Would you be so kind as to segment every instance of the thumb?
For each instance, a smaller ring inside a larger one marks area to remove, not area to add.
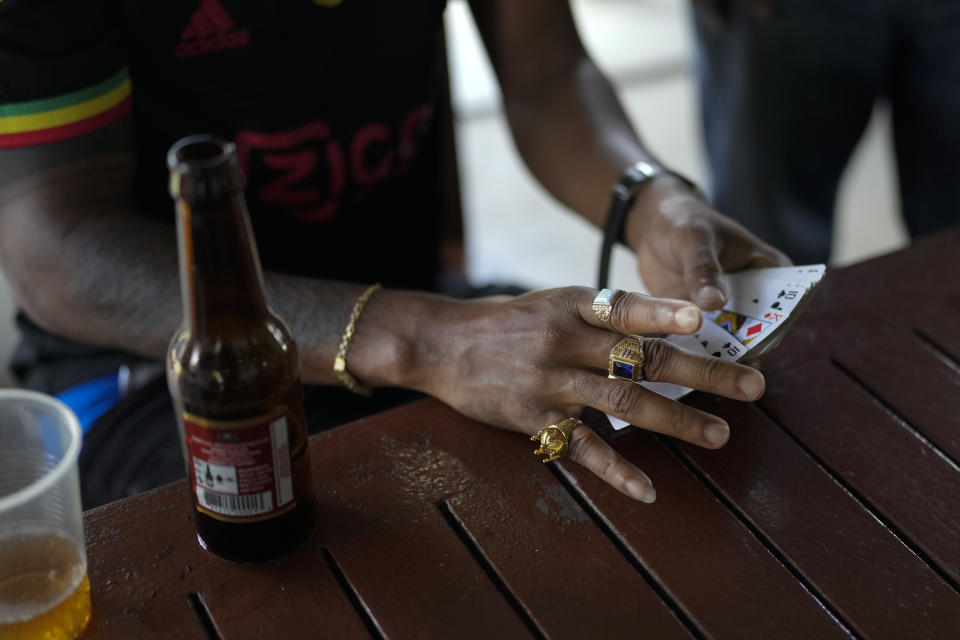
[[[681,254],[683,278],[690,300],[705,310],[713,310],[721,308],[728,300],[722,283],[722,271],[714,244],[712,233],[703,228],[690,234]]]

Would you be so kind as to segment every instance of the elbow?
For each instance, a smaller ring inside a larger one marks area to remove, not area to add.
[[[0,269],[8,282],[15,305],[41,327],[55,333],[64,334],[71,318],[75,316],[76,298],[71,276],[72,269],[67,263],[68,257],[63,248],[52,238],[38,238],[30,224],[18,224],[17,217],[9,212],[1,212],[0,220]]]

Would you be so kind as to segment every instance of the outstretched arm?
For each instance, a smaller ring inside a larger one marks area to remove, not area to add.
[[[507,117],[519,151],[534,175],[556,198],[597,226],[602,228],[609,205],[611,189],[626,167],[641,160],[659,162],[633,129],[610,84],[584,50],[567,3],[555,0],[471,0],[471,7],[501,85]],[[624,238],[635,252],[643,280],[654,294],[687,298],[710,310],[724,303],[722,271],[787,263],[783,255],[707,205],[682,180],[662,175],[642,189],[627,219]]]
[[[161,359],[181,318],[175,228],[146,219],[136,213],[132,199],[134,158],[131,152],[129,116],[103,129],[64,141],[0,151],[0,174],[7,178],[0,194],[0,263],[19,305],[39,324],[57,335]],[[332,335],[345,320],[357,286],[344,284],[325,287],[322,292],[309,290],[306,281],[270,273],[268,279],[275,303],[288,318],[309,318],[313,332],[298,331],[300,335],[317,335],[310,348],[318,353],[306,358],[306,377],[317,382],[331,382],[327,369],[316,364],[334,341],[322,339],[326,325]]]

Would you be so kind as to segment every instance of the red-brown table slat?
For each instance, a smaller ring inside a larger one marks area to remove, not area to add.
[[[682,451],[813,586],[864,638],[947,638],[960,619],[960,596],[848,493],[777,426],[768,421],[754,406],[697,394],[693,406],[725,416],[732,428],[731,440],[720,450],[712,451],[684,444]],[[808,379],[801,373],[769,375],[767,384],[776,389],[780,380],[802,383]],[[817,389],[812,389],[807,400],[811,406],[823,406]]]
[[[414,512],[410,512],[375,527],[370,527],[330,547],[334,559],[385,637],[392,639],[417,638],[515,638],[532,637],[532,633],[447,522],[435,504]]]
[[[833,352],[833,357],[873,393],[954,460],[960,460],[960,413],[957,400],[960,396],[960,374],[924,345],[910,330],[877,334],[873,343],[855,350],[841,349]],[[960,331],[960,320],[956,327]]]
[[[960,473],[956,466],[942,457],[890,415],[839,370],[825,360],[794,368],[788,375],[769,376],[767,391],[759,404],[859,493],[955,580],[960,580]]]
[[[960,341],[956,330],[960,317],[960,279],[955,277],[960,271],[960,227],[951,231],[919,239],[907,249],[839,269],[831,268],[800,319],[786,334],[780,346],[764,359],[763,368],[766,373],[792,367],[844,349],[853,349],[873,343],[875,335],[909,327],[923,328],[936,326],[945,346],[952,348],[956,357],[960,357]]]
[[[313,436],[310,445],[312,468],[319,505],[318,536],[322,545],[353,534],[357,529],[449,497],[477,484],[527,468],[534,462],[527,439],[515,433],[483,425],[434,400],[423,400]]]
[[[201,621],[193,612],[188,596],[203,587],[195,580],[206,573],[202,568],[210,561],[210,555],[199,548],[190,518],[190,507],[185,485],[177,484],[130,497],[123,501],[87,512],[84,521],[93,614],[84,638],[139,638],[163,637],[206,640],[207,634]]]
[[[622,536],[622,540],[708,638],[790,638],[807,639],[848,638],[849,634],[758,540],[649,433],[634,431],[613,441],[615,449],[650,475],[658,493],[657,501],[651,505],[640,503],[624,496],[578,465],[565,461],[560,466],[594,510]]]
[[[913,327],[920,335],[922,339],[930,340],[935,348],[950,360],[951,366],[955,367],[960,366],[960,332],[957,327],[960,323],[960,291],[949,294],[943,301],[942,308],[940,313],[924,315],[918,318],[912,323]]]
[[[217,631],[224,640],[247,638],[292,638],[318,636],[334,633],[338,639],[369,639],[370,633],[325,561],[322,547],[315,545],[268,563],[244,564],[218,560],[207,567],[206,585],[200,593]]]
[[[477,487],[452,498],[449,503],[451,511],[476,546],[506,585],[518,598],[547,637],[604,638],[628,637],[689,638],[690,634],[626,558],[594,523],[568,492],[542,464],[536,464],[529,472]]]
[[[295,638],[308,629],[322,629],[332,625],[342,638],[369,638],[368,631],[324,561],[321,548],[315,545],[271,562],[247,564],[229,562],[200,549],[190,517],[191,509],[186,484],[177,483],[87,513],[85,518],[94,614],[86,637],[146,637],[208,638],[187,597],[197,593],[209,612],[213,624],[223,639],[255,637],[273,638],[282,633],[292,633]],[[102,547],[113,549],[102,554]]]

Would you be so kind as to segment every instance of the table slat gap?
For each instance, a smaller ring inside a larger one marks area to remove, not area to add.
[[[358,592],[349,581],[328,547],[322,545],[321,553],[331,572],[352,606],[364,624],[371,637],[377,640],[385,640],[386,636],[377,624],[369,609],[363,601]]]
[[[540,627],[529,610],[510,588],[506,582],[473,538],[463,523],[453,511],[447,500],[439,500],[435,505],[452,531],[463,544],[491,582],[500,592],[534,637],[545,640],[548,636]]]
[[[660,582],[614,531],[608,520],[591,505],[560,467],[555,464],[551,464],[546,466],[570,495],[591,519],[595,525],[633,567],[690,634],[698,640],[706,640],[707,636],[684,607],[672,597]]]
[[[812,583],[797,566],[792,563],[773,541],[760,530],[740,507],[733,501],[682,451],[667,437],[659,435],[657,437],[674,458],[704,486],[754,537],[803,587],[821,606],[841,628],[854,638],[861,639],[862,637],[856,630],[854,625],[842,615],[825,594]]]
[[[186,598],[190,605],[194,613],[200,622],[209,640],[221,640],[222,637],[217,628],[203,595],[202,591],[195,591],[187,594]]]
[[[913,334],[920,343],[956,373],[960,376],[960,362],[944,348],[922,330],[917,328],[912,328]]]
[[[868,384],[839,360],[831,356],[828,361],[844,375],[865,395],[881,408],[901,427],[907,431],[935,454],[946,462],[957,471],[960,472],[960,463],[928,437],[925,433],[908,420]]]
[[[878,509],[871,500],[845,480],[842,475],[837,473],[819,456],[764,407],[756,403],[755,408],[797,445],[808,457],[816,463],[823,473],[839,486],[857,503],[883,526],[928,567],[932,571],[954,590],[960,593],[960,585],[944,570],[916,543]]]

